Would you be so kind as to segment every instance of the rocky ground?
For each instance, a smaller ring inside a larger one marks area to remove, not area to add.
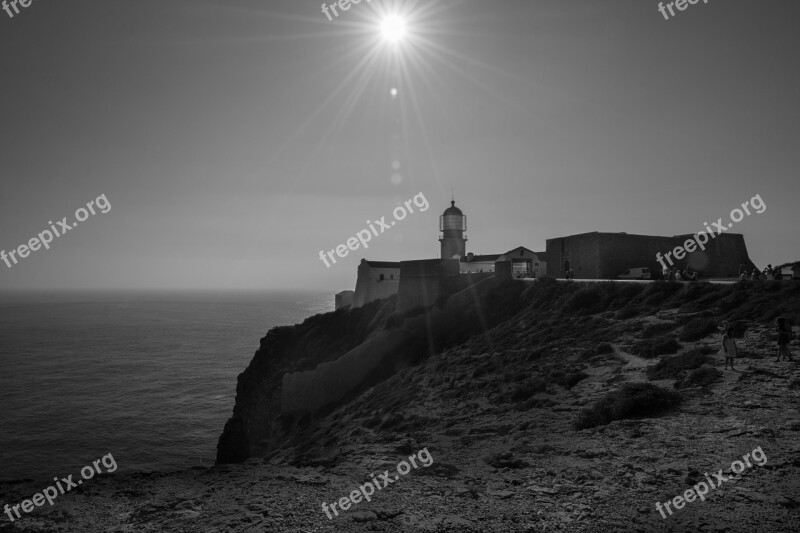
[[[672,310],[626,319],[607,313],[586,320],[586,330],[563,336],[556,323],[532,323],[533,315],[522,315],[478,339],[427,359],[418,367],[408,368],[323,417],[305,419],[305,430],[295,441],[268,456],[239,464],[167,473],[109,475],[95,479],[12,523],[3,515],[0,532],[145,532],[347,532],[380,531],[526,532],[568,531],[581,532],[631,531],[800,532],[800,343],[792,342],[795,362],[775,362],[771,330],[764,324],[752,326],[739,344],[744,351],[735,371],[723,370],[723,361],[713,354],[711,366],[722,369],[722,380],[708,386],[682,389],[684,401],[680,408],[657,417],[617,421],[591,429],[577,430],[572,425],[579,411],[622,383],[648,381],[644,371],[658,359],[644,359],[631,353],[633,344],[653,325],[668,330],[692,320],[692,315]],[[706,501],[694,501],[663,519],[654,505],[682,494],[688,488],[760,446],[767,464],[746,468],[742,475],[709,492]],[[386,488],[329,520],[321,503],[335,501],[386,470],[395,475],[397,463],[426,447],[434,461],[427,469],[421,465]],[[0,484],[1,502],[18,502],[42,488],[40,483]],[[698,341],[681,343],[682,352],[694,348],[718,351],[721,333],[713,332]],[[652,382],[672,390],[674,379]],[[563,377],[582,372],[575,385]],[[608,343],[614,350],[598,349],[598,339]]]

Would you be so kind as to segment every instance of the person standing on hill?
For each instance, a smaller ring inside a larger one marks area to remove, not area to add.
[[[734,329],[730,326],[722,338],[722,348],[720,352],[725,356],[725,369],[727,369],[728,363],[730,361],[731,370],[734,370],[734,360],[737,355],[737,347],[733,337],[734,333]]]
[[[778,334],[778,358],[775,360],[780,362],[784,354],[789,361],[792,361],[792,356],[788,349],[788,345],[792,335],[791,325],[790,327],[782,316],[776,319],[775,329]]]

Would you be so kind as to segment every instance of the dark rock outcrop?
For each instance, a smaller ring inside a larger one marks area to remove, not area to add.
[[[430,355],[469,338],[477,331],[484,330],[509,317],[523,305],[520,297],[525,285],[512,283],[498,284],[491,277],[426,309],[417,309],[401,314],[393,313],[394,297],[353,310],[342,310],[314,317],[298,326],[275,328],[267,334],[249,366],[239,377],[234,412],[218,442],[217,463],[240,462],[252,456],[261,456],[281,446],[292,436],[300,415],[317,413],[331,408],[391,376],[400,369],[416,364]]]

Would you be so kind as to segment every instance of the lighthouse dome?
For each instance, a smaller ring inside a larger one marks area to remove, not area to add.
[[[463,212],[457,207],[454,206],[455,202],[451,200],[451,206],[444,211],[443,216],[451,216],[449,215],[458,216],[463,216]]]

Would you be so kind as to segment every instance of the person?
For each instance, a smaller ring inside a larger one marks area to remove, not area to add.
[[[776,318],[776,324],[775,328],[778,335],[778,358],[775,360],[780,362],[784,354],[789,361],[792,361],[792,356],[788,349],[788,345],[791,338],[791,328],[783,317]]]
[[[721,352],[725,358],[725,370],[730,362],[731,370],[734,370],[734,360],[737,355],[737,347],[733,337],[734,331],[733,327],[729,327],[722,338],[722,348]]]
[[[740,279],[741,281],[745,281],[747,278],[747,273],[746,271],[742,271],[740,275]]]
[[[668,267],[664,266],[662,270],[663,279],[666,281],[669,280],[669,276],[670,272]]]
[[[760,274],[757,268],[755,268],[752,273],[751,281],[755,281],[759,280],[760,276]]]
[[[675,280],[677,281],[681,281],[682,279],[681,271],[680,270],[676,270],[675,273]]]

